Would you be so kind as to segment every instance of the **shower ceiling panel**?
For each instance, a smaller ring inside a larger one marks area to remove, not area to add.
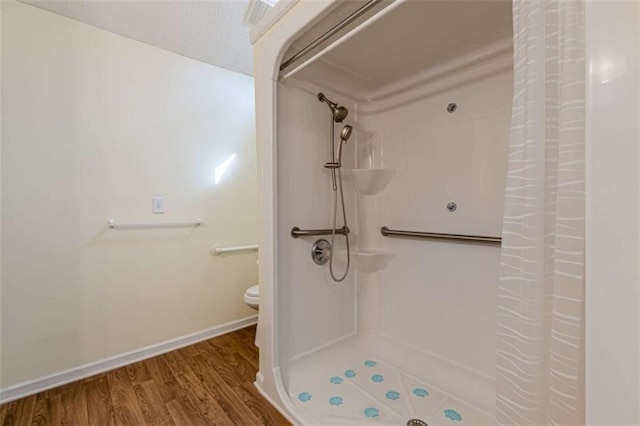
[[[511,1],[468,1],[464,0],[422,1],[409,0],[392,10],[380,21],[352,35],[342,44],[324,54],[317,63],[304,69],[297,75],[303,79],[316,81],[324,75],[337,82],[336,86],[350,87],[358,91],[372,91],[411,77],[419,73],[468,54],[482,47],[498,41],[512,38]]]

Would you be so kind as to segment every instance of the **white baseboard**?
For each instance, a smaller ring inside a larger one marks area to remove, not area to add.
[[[49,375],[44,377],[20,383],[0,390],[0,404],[8,402],[72,382],[92,376],[168,352],[187,346],[224,334],[252,325],[257,323],[257,314],[252,316],[213,327],[194,333],[145,347],[108,358]]]

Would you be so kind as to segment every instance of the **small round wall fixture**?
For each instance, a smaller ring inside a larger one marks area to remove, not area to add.
[[[448,203],[446,207],[449,212],[455,212],[457,208],[457,204],[454,202],[452,201]]]
[[[455,103],[449,103],[447,106],[447,112],[452,113],[456,111],[457,109],[457,104]]]
[[[330,260],[331,256],[331,246],[329,242],[325,239],[318,239],[313,245],[311,251],[312,258],[315,263],[319,265],[324,265]]]

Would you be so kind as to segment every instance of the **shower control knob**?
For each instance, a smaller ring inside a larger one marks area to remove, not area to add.
[[[446,206],[449,212],[453,212],[456,211],[457,207],[457,204],[454,202],[452,201],[448,203],[447,206]]]
[[[331,256],[331,246],[329,242],[325,239],[319,239],[313,244],[311,252],[313,261],[319,265],[324,265],[330,260]]]

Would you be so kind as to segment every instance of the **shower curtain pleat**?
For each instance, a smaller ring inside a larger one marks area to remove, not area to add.
[[[513,4],[514,36],[514,92],[504,217],[498,304],[496,390],[496,418],[498,424],[565,425],[584,424],[584,287],[585,173],[585,41],[583,1],[547,0],[543,1],[515,0]]]

